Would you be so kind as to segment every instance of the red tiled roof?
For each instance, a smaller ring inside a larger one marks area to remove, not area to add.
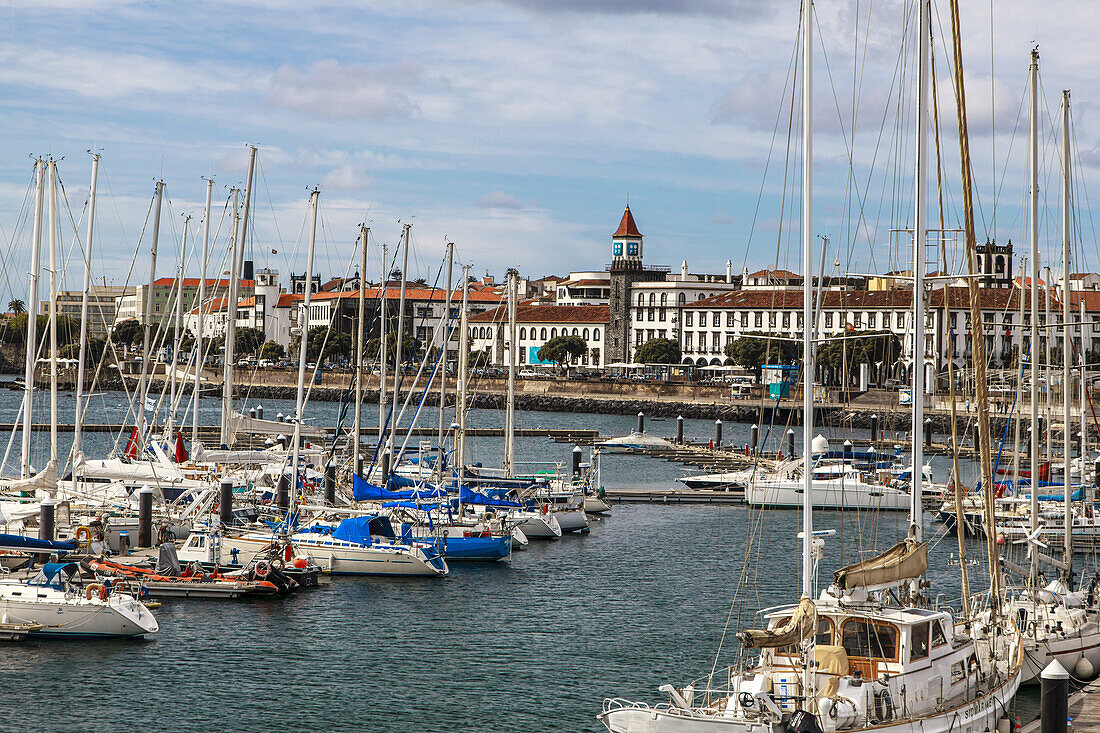
[[[773,270],[765,269],[749,274],[748,277],[757,278],[767,277],[777,279],[797,279],[801,280],[801,276],[797,274],[784,269],[777,269]]]
[[[629,207],[627,206],[622,217],[620,224],[613,237],[640,237],[642,236],[637,227]]]
[[[215,287],[222,288],[228,288],[230,282],[228,278],[216,279],[208,279],[206,281],[206,287],[211,288]],[[160,278],[154,281],[155,285],[162,286],[170,286],[178,284],[176,278],[167,278]],[[201,278],[183,278],[183,287],[198,287],[200,283]],[[246,280],[242,279],[240,282],[240,287],[245,288],[255,288],[255,280],[250,279]]]
[[[295,304],[300,302],[303,300],[303,296],[298,294],[292,294],[282,293],[280,296],[278,301],[274,307],[290,307]]]
[[[256,304],[256,297],[250,297],[238,301],[238,307],[254,307]]]
[[[213,300],[201,307],[202,312],[209,314],[216,312],[222,312],[227,310],[228,300],[227,298]],[[188,313],[192,315],[196,315],[200,313],[200,308],[196,307]]]
[[[517,322],[526,323],[591,323],[606,324],[609,320],[609,306],[605,305],[573,306],[539,305],[521,303],[517,307]],[[507,321],[507,306],[503,306],[470,317],[470,322],[496,322],[501,323]]]
[[[417,287],[406,287],[406,300],[444,302],[447,298],[447,291],[440,289]],[[311,301],[358,299],[359,295],[359,290],[349,290],[347,291],[317,292],[311,294]],[[504,299],[500,294],[487,289],[475,290],[471,288],[468,294],[468,302],[500,302]],[[400,299],[400,286],[391,286],[386,288],[386,299],[390,301],[396,301]],[[365,293],[367,299],[379,299],[381,295],[381,288],[366,288]],[[455,289],[451,295],[453,303],[461,303],[462,297],[462,289]],[[295,295],[297,299],[302,299],[303,295]]]

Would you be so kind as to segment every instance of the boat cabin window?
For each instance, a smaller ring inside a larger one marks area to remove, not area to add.
[[[947,643],[946,635],[943,630],[942,624],[940,620],[933,621],[931,632],[931,642],[932,648],[936,648]]]
[[[833,624],[832,620],[826,617],[819,617],[817,624],[817,632],[815,638],[815,644],[818,645],[828,646],[833,644]],[[801,656],[801,649],[799,643],[785,647],[776,648],[777,653],[789,656]],[[780,620],[775,626],[778,627],[785,625],[790,621],[790,616]]]
[[[911,662],[918,660],[926,659],[929,653],[930,635],[930,625],[929,621],[914,625],[911,629],[910,648],[909,658]]]
[[[893,661],[897,661],[898,645],[898,629],[891,624],[861,619],[849,619],[842,625],[841,643],[849,657],[874,658]]]

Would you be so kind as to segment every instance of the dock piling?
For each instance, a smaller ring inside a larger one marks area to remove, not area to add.
[[[1041,694],[1040,703],[1041,733],[1066,733],[1068,728],[1068,696],[1069,674],[1055,658],[1044,669],[1041,674]]]
[[[39,523],[39,540],[53,541],[55,536],[55,503],[51,500],[45,500],[40,504]]]
[[[139,507],[138,546],[143,548],[152,547],[152,510],[153,490],[148,487],[144,487],[139,492]]]
[[[219,497],[219,518],[222,524],[228,525],[232,522],[233,512],[233,482],[230,480],[223,480],[220,482]]]

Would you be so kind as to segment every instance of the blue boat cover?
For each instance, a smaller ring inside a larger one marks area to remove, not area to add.
[[[474,491],[464,486],[460,488],[460,501],[465,504],[470,504],[490,506],[513,507],[520,507],[519,503],[503,498],[507,492],[489,489],[482,492]]]
[[[28,585],[52,587],[58,589],[64,589],[64,581],[79,573],[79,566],[75,563],[58,563],[45,563],[37,575],[28,581]]]
[[[356,474],[353,478],[353,500],[358,501],[385,501],[412,500],[428,498],[438,498],[446,495],[442,490],[426,487],[402,491],[392,491],[394,484],[384,488],[371,483]]]
[[[60,552],[69,552],[76,549],[76,541],[59,541],[43,540],[36,538],[13,534],[0,533],[0,549],[16,551],[37,551]]]

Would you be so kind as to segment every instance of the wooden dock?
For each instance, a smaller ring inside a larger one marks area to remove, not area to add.
[[[646,503],[669,504],[745,504],[744,491],[734,491],[698,490],[684,488],[652,489],[619,488],[615,489],[605,488],[605,495],[612,503]]]

